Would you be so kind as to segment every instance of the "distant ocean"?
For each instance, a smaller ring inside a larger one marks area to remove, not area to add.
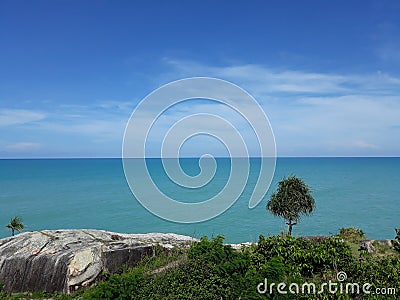
[[[392,239],[395,235],[394,227],[400,228],[400,158],[278,158],[274,180],[264,200],[254,209],[248,209],[248,199],[258,172],[258,159],[251,159],[250,181],[239,200],[226,212],[211,220],[194,224],[179,224],[163,220],[147,211],[133,196],[125,180],[121,159],[44,159],[0,160],[0,237],[10,236],[5,226],[14,215],[22,216],[27,231],[50,229],[88,228],[130,233],[171,232],[199,237],[206,235],[210,237],[223,234],[226,242],[233,243],[258,240],[259,234],[269,235],[278,234],[287,227],[283,221],[267,212],[265,207],[270,195],[277,188],[277,182],[292,173],[304,179],[311,188],[316,202],[316,209],[313,215],[303,218],[293,231],[294,236],[309,235],[325,235],[336,234],[341,227],[360,227],[371,239]],[[230,159],[217,159],[218,168],[215,176],[221,176],[220,182],[205,189],[204,194],[200,191],[189,191],[176,188],[167,178],[159,184],[167,194],[183,199],[187,198],[200,199],[206,197],[222,186],[229,174],[230,166]],[[188,174],[195,175],[199,170],[197,159],[182,159],[182,167]],[[148,160],[149,168],[155,178],[165,176],[159,159]]]

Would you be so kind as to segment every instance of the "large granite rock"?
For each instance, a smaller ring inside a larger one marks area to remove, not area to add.
[[[195,240],[191,237],[174,234],[151,233],[147,234],[125,234],[96,230],[47,230],[36,232],[28,232],[0,240],[0,283],[4,284],[4,289],[9,292],[44,291],[51,293],[58,291],[69,293],[81,287],[88,286],[95,282],[103,271],[114,272],[123,265],[134,266],[145,256],[154,255],[155,245],[158,244],[166,248],[185,247]]]

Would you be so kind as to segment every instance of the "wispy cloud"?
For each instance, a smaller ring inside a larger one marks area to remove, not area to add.
[[[48,113],[49,117],[30,129],[33,131],[40,132],[49,136],[56,135],[73,137],[84,139],[89,143],[101,141],[111,143],[121,143],[126,123],[131,113],[131,109],[127,109],[127,104],[123,102],[120,105],[116,104],[92,103],[91,105],[75,107],[64,107],[61,109],[55,109]]]
[[[164,59],[168,71],[163,73],[163,82],[191,76],[208,76],[228,80],[244,88],[253,95],[260,104],[269,118],[276,137],[278,155],[285,156],[400,155],[400,144],[396,137],[400,135],[399,123],[400,117],[400,78],[383,72],[367,74],[341,74],[310,72],[303,70],[273,69],[262,65],[250,64],[239,64],[224,66],[217,66],[202,64],[196,62]],[[7,143],[3,143],[3,151],[22,151],[22,149],[42,150],[47,145],[57,143],[57,147],[79,151],[80,147],[89,152],[96,151],[96,156],[119,155],[125,126],[138,101],[119,101],[114,99],[107,101],[88,102],[80,105],[65,103],[56,104],[41,110],[13,109],[6,108],[0,109],[0,127],[3,137],[8,134]],[[252,149],[255,139],[250,127],[237,113],[233,113],[223,105],[203,101],[182,103],[165,112],[154,125],[156,126],[149,136],[152,144],[161,143],[163,136],[174,123],[188,115],[198,113],[214,113],[227,119],[246,137]],[[194,138],[191,147],[199,151],[208,144],[203,141],[197,145]],[[149,115],[144,110],[135,126],[141,129],[140,118],[148,121]],[[200,124],[193,122],[192,126],[214,128],[214,123]],[[221,135],[225,134],[224,128],[219,128]],[[156,102],[151,109],[161,105]],[[142,94],[147,94],[152,91],[147,91]]]
[[[106,101],[98,103],[96,106],[101,108],[113,111],[131,112],[135,106],[133,102],[112,100],[110,101]]]
[[[6,145],[4,146],[4,150],[8,151],[19,152],[30,152],[39,149],[41,145],[39,143],[25,142],[17,142],[17,143]]]
[[[369,143],[368,143],[364,141],[357,141],[353,144],[355,144],[355,146],[363,149],[380,149],[380,147],[376,145]]]
[[[391,89],[400,92],[400,78],[391,76],[382,72],[378,72],[371,74],[348,74],[318,73],[299,70],[275,69],[255,64],[247,64],[218,67],[200,64],[195,62],[164,59],[164,62],[174,68],[175,74],[179,74],[183,77],[190,76],[213,76],[233,81],[239,84],[244,84],[250,89],[252,93],[267,94],[281,93],[301,95],[305,93],[313,95],[322,94],[344,94],[355,93],[360,94],[376,92],[384,93],[386,89]]]
[[[398,155],[400,151],[400,144],[393,139],[393,131],[400,118],[400,78],[381,72],[366,74],[339,74],[310,72],[299,70],[286,70],[272,69],[261,65],[209,66],[192,62],[173,60],[164,60],[182,76],[213,76],[229,80],[247,89],[260,103],[269,117],[276,136],[278,150],[280,155]]]
[[[10,126],[14,125],[30,123],[35,122],[42,120],[46,117],[46,113],[38,111],[29,110],[23,109],[10,109],[4,108],[6,109],[0,109],[0,127]]]
[[[95,102],[85,105],[73,105],[66,103],[49,105],[40,111],[34,111],[23,109],[1,109],[0,114],[0,135],[2,139],[0,146],[0,156],[9,157],[52,157],[108,156],[120,156],[123,135],[126,123],[131,113],[127,103],[111,103]]]

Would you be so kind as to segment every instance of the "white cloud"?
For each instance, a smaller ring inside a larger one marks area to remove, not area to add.
[[[35,123],[35,126],[26,126],[24,129],[34,134],[47,135],[57,134],[62,135],[74,135],[78,137],[85,137],[89,141],[93,139],[114,139],[117,137],[122,139],[122,135],[127,121],[130,115],[131,111],[128,106],[133,107],[134,103],[111,101],[113,102],[98,102],[82,105],[61,104],[47,109],[46,118]]]
[[[97,104],[98,107],[109,110],[114,111],[127,111],[131,112],[135,106],[133,102],[110,100],[112,101],[107,101]]]
[[[181,76],[197,76],[202,75],[213,76],[232,81],[244,88],[253,95],[262,106],[270,120],[275,133],[279,155],[358,155],[400,155],[400,142],[392,137],[400,118],[400,78],[380,72],[368,74],[335,74],[310,72],[295,70],[280,70],[268,68],[260,65],[243,65],[216,67],[204,65],[183,61],[166,61],[169,65],[177,70]]]
[[[42,120],[46,117],[46,114],[42,112],[28,110],[22,109],[0,109],[0,127],[10,126],[14,125],[23,124],[34,122]]]
[[[366,141],[357,141],[353,144],[357,147],[364,149],[380,149],[380,147],[374,144],[365,142]]]
[[[42,146],[38,143],[28,142],[16,142],[18,143],[11,144],[4,146],[4,150],[8,151],[23,152],[30,152],[38,149]]]
[[[370,93],[374,92],[384,93],[386,89],[395,90],[400,93],[400,79],[381,72],[370,74],[361,75],[357,74],[345,74],[323,73],[309,72],[300,70],[274,69],[260,65],[250,64],[217,67],[199,64],[194,62],[174,60],[165,60],[165,62],[177,72],[181,76],[213,76],[232,81],[237,84],[242,85],[252,93],[257,94],[276,94],[274,93],[295,94],[306,93],[314,95],[319,94],[351,94],[355,92],[359,94]]]
[[[194,76],[209,76],[228,80],[242,87],[252,94],[261,105],[269,118],[276,137],[278,155],[302,156],[383,155],[400,155],[400,144],[397,137],[400,136],[400,78],[380,72],[369,74],[335,74],[290,70],[272,69],[261,65],[249,64],[217,67],[185,61],[166,60],[170,72],[166,73],[163,81],[167,82],[173,79]],[[60,146],[90,149],[95,149],[97,156],[101,156],[102,146],[111,145],[116,149],[115,156],[119,154],[125,126],[136,102],[111,100],[83,105],[75,105],[63,104],[47,108],[46,112],[18,109],[0,109],[0,126],[4,133],[8,133],[15,125],[26,124],[20,131],[15,131],[20,140],[29,140],[30,136],[42,138],[37,140],[45,143],[51,139],[57,139]],[[208,102],[192,102],[179,105],[168,111],[156,122],[161,128],[152,135],[152,142],[158,139],[178,120],[190,114],[208,112],[226,117],[245,135],[249,135],[250,130],[239,118],[221,105]],[[10,149],[38,149],[38,143],[21,142],[6,146]],[[136,127],[141,130],[140,120],[150,120],[150,111],[143,110],[140,115]],[[194,126],[215,128],[211,122],[207,124],[191,124]],[[155,103],[149,110],[160,109],[160,103]],[[218,128],[221,134],[225,134],[223,128]],[[73,144],[72,140],[79,140],[79,144]],[[250,144],[255,139],[250,137]],[[150,90],[142,94],[150,94]]]

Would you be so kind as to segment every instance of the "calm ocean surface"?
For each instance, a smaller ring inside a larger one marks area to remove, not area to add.
[[[252,158],[249,182],[241,197],[231,208],[221,215],[211,220],[195,224],[179,224],[163,220],[148,212],[133,196],[125,180],[121,159],[55,159],[23,160],[0,160],[0,238],[10,235],[5,226],[12,217],[18,215],[23,217],[27,230],[86,228],[103,229],[112,231],[132,233],[161,232],[171,232],[200,237],[204,235],[213,236],[224,234],[227,242],[257,241],[259,234],[277,234],[287,227],[282,220],[269,214],[265,208],[267,200],[277,186],[277,182],[285,176],[294,174],[304,179],[312,189],[316,204],[316,210],[312,216],[303,218],[298,226],[294,226],[294,236],[336,234],[341,227],[359,227],[366,233],[367,237],[375,239],[392,239],[395,235],[394,227],[400,228],[400,158],[278,158],[274,180],[264,200],[255,209],[248,209],[248,198],[258,174],[259,160]],[[228,178],[230,167],[230,159],[217,159],[218,166],[215,182],[213,181],[201,191],[178,188],[167,179],[158,159],[149,159],[148,163],[152,176],[158,180],[160,189],[182,201],[202,201],[222,187]],[[182,159],[182,167],[189,175],[195,175],[199,171],[197,159]]]

